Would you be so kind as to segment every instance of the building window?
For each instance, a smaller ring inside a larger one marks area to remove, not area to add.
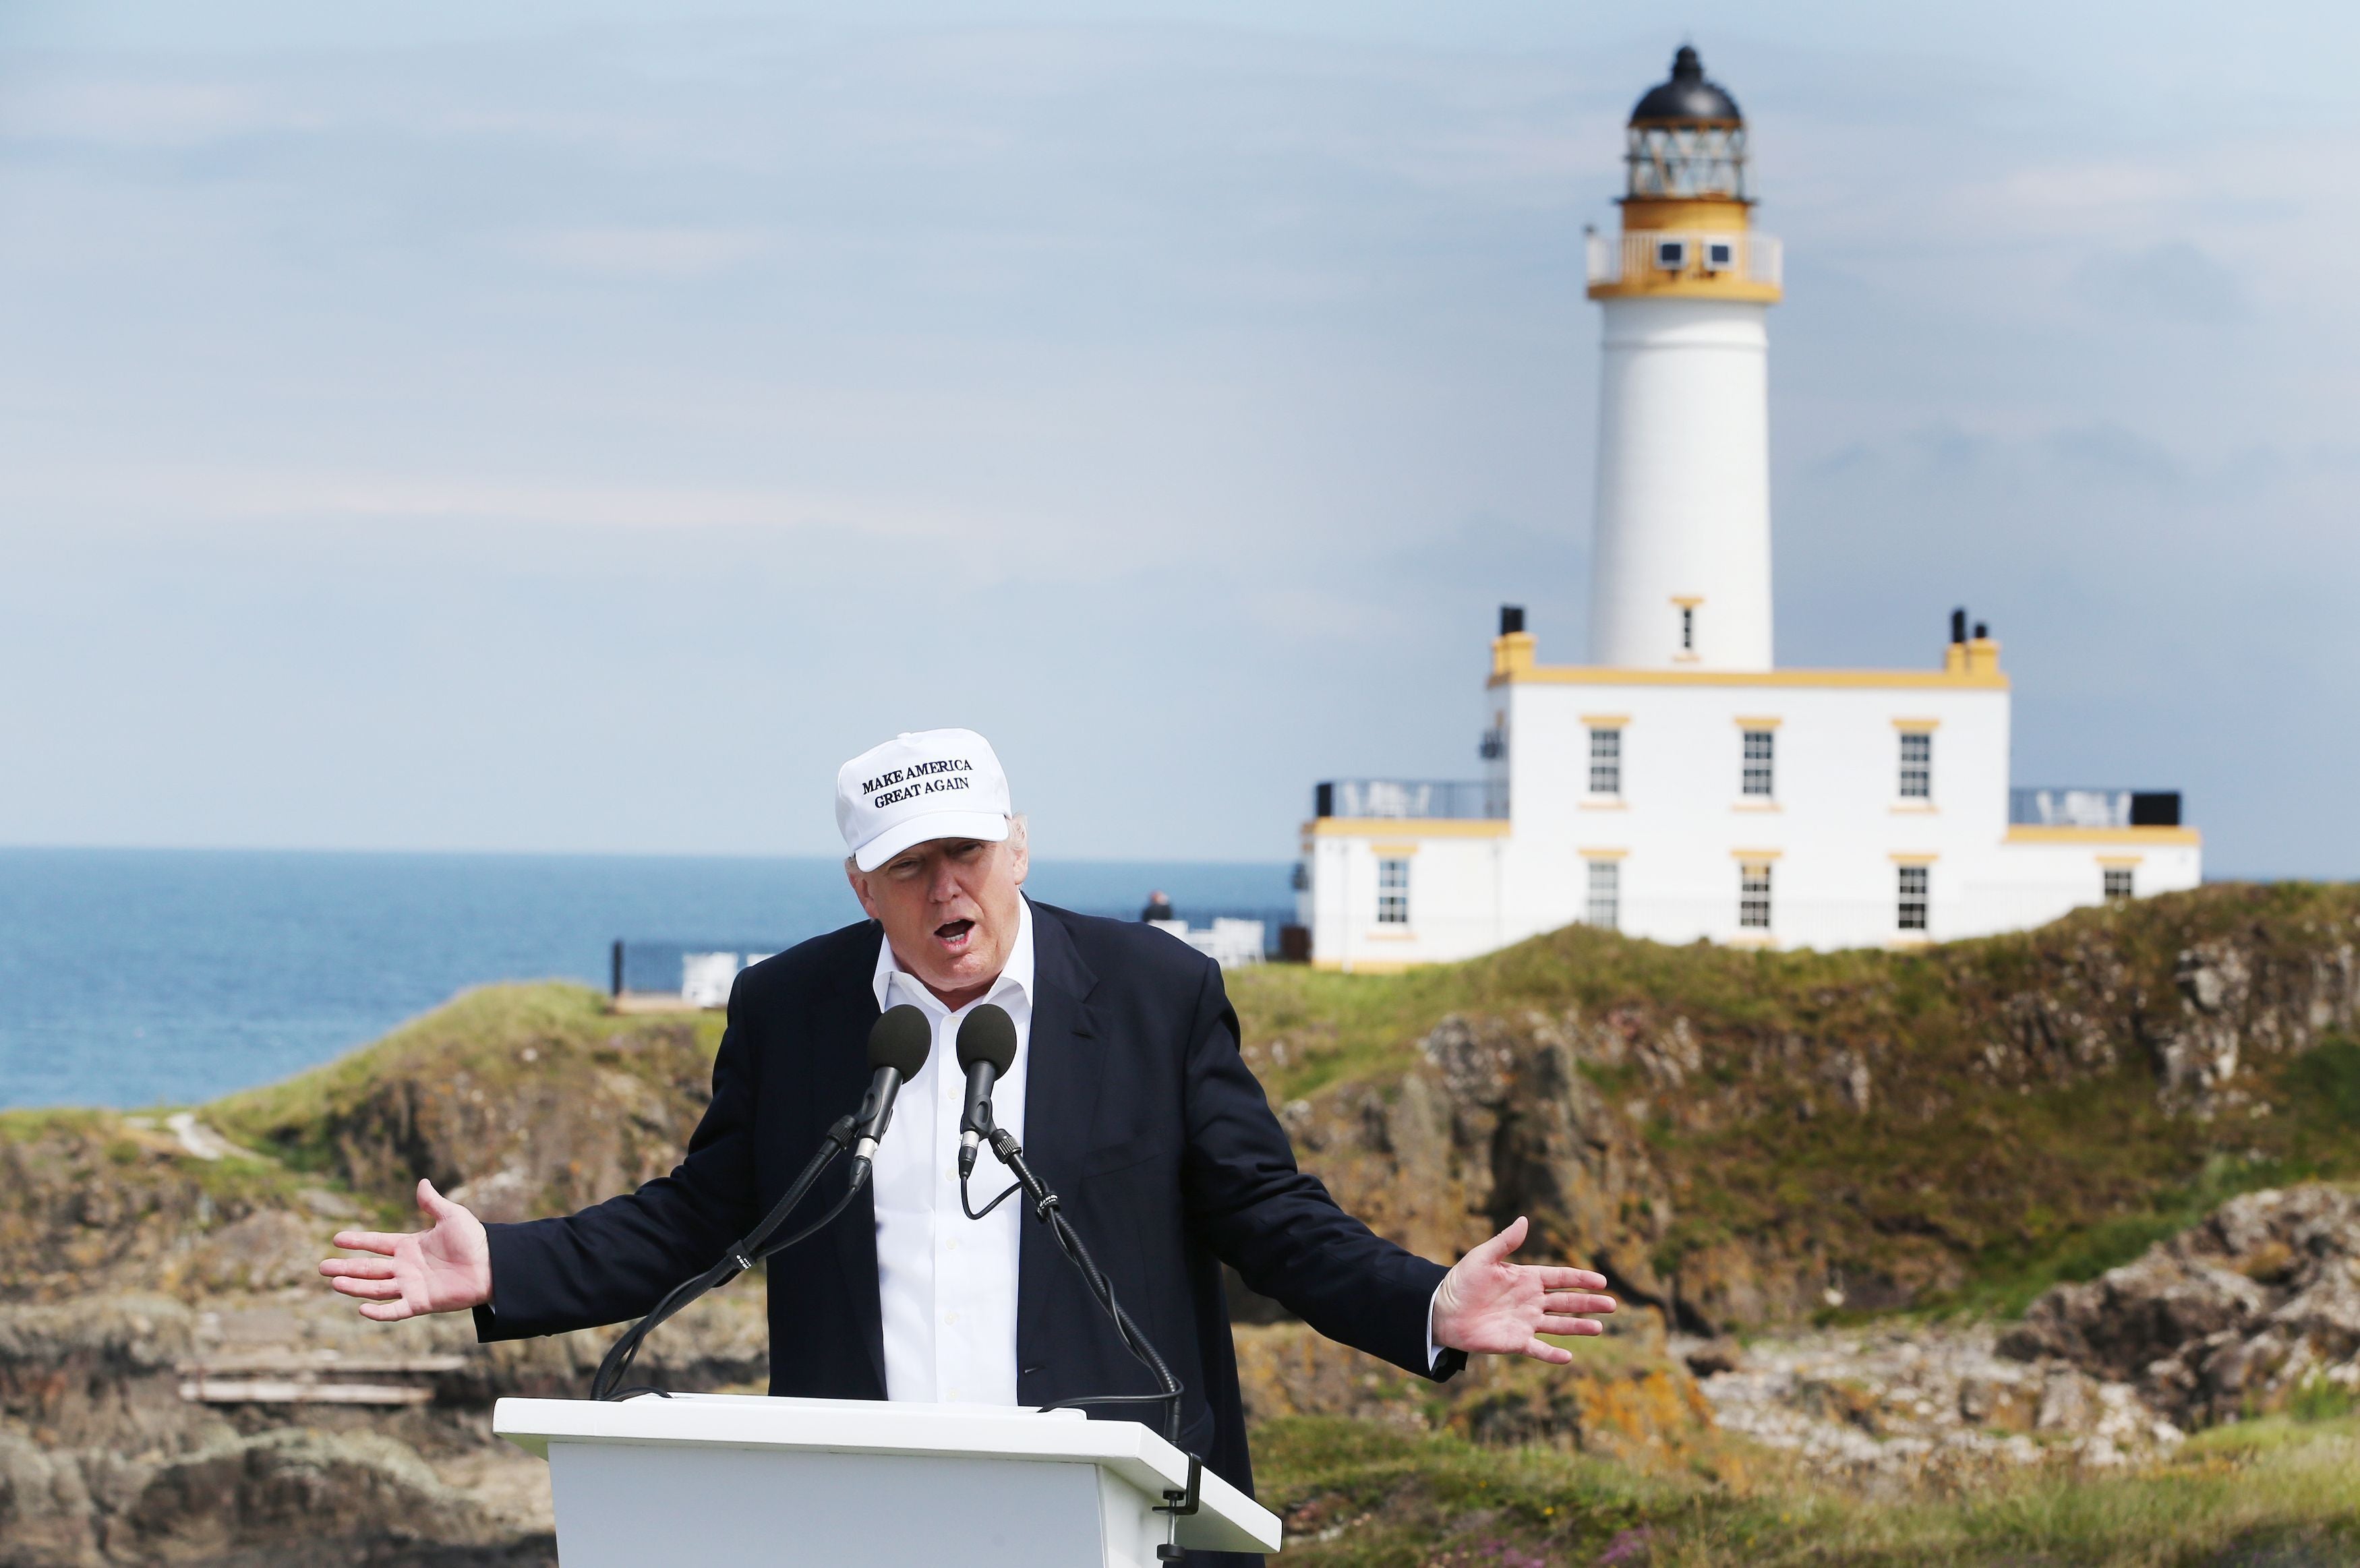
[[[1734,267],[1736,246],[1732,240],[1710,240],[1704,244],[1704,266],[1708,271],[1716,272],[1728,270]]]
[[[1597,859],[1587,861],[1586,922],[1593,926],[1611,930],[1619,928],[1619,861]]]
[[[1903,866],[1898,868],[1897,927],[1904,931],[1926,931],[1928,925],[1929,869],[1923,866]]]
[[[1621,791],[1621,729],[1612,727],[1600,728],[1594,727],[1589,731],[1590,746],[1589,792],[1597,795],[1619,795]]]
[[[1679,610],[1679,648],[1681,652],[1691,654],[1695,651],[1695,605],[1680,605]]]
[[[1767,930],[1771,923],[1771,866],[1766,864],[1742,865],[1738,925],[1743,929]]]
[[[1749,729],[1742,732],[1743,754],[1742,792],[1746,796],[1768,798],[1773,794],[1775,731]]]
[[[1675,272],[1682,270],[1687,265],[1687,242],[1681,239],[1664,239],[1656,241],[1655,249],[1656,267],[1661,270]]]
[[[1377,922],[1385,925],[1406,925],[1409,921],[1409,892],[1410,861],[1406,858],[1384,858],[1378,861],[1378,892]]]
[[[2103,869],[2103,896],[2107,900],[2129,899],[2135,896],[2133,869],[2129,867],[2107,867]]]
[[[1928,732],[1904,732],[1899,735],[1900,756],[1898,791],[1901,799],[1922,800],[1930,799],[1930,765],[1932,735]]]

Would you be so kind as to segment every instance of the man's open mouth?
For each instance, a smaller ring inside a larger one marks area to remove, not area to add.
[[[959,920],[947,922],[936,928],[934,934],[945,943],[956,944],[965,942],[976,923],[971,920]]]

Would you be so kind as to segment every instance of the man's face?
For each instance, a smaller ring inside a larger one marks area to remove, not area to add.
[[[1017,825],[1004,843],[947,838],[918,844],[868,874],[848,866],[849,881],[865,912],[880,922],[897,960],[948,1006],[959,1007],[981,995],[1004,969],[1019,931],[1022,886],[1030,866],[1023,829]]]

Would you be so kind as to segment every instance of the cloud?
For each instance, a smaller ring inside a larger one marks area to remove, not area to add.
[[[596,227],[552,231],[519,235],[511,243],[520,254],[562,268],[625,278],[652,278],[678,282],[709,278],[762,256],[771,245],[766,236],[743,231],[678,227]]]
[[[2108,253],[2088,258],[2075,272],[2070,288],[2077,299],[2097,309],[2122,315],[2173,322],[2212,325],[2242,321],[2251,316],[2252,305],[2243,278],[2193,244],[2183,240],[2161,243],[2134,253]]]

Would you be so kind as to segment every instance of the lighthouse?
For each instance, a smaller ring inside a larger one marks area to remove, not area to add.
[[[1950,627],[1938,657],[1910,668],[1778,668],[1773,660],[1765,318],[1781,295],[1778,242],[1754,230],[1746,125],[1736,103],[1685,46],[1629,116],[1619,234],[1590,235],[1587,283],[1603,316],[1591,613],[1584,658],[1550,663],[1522,604],[1502,604],[1483,685],[1482,779],[1336,778],[1317,783],[1301,842],[1298,912],[1316,964],[1354,972],[1459,960],[1576,922],[1675,944],[1704,940],[1751,948],[1898,948],[2032,927],[2081,906],[2198,886],[2202,836],[2183,820],[2177,790],[2018,783],[2012,775],[2012,679],[1986,626],[1957,605],[1926,604],[1926,630]]]
[[[1781,298],[1778,241],[1753,230],[1744,121],[1732,96],[1707,78],[1696,49],[1681,46],[1668,79],[1641,97],[1628,123],[1619,235],[1590,234],[1588,296],[1602,306],[1603,327],[1589,659],[1594,666],[1704,670],[1769,670],[1773,666],[1765,313]]]

